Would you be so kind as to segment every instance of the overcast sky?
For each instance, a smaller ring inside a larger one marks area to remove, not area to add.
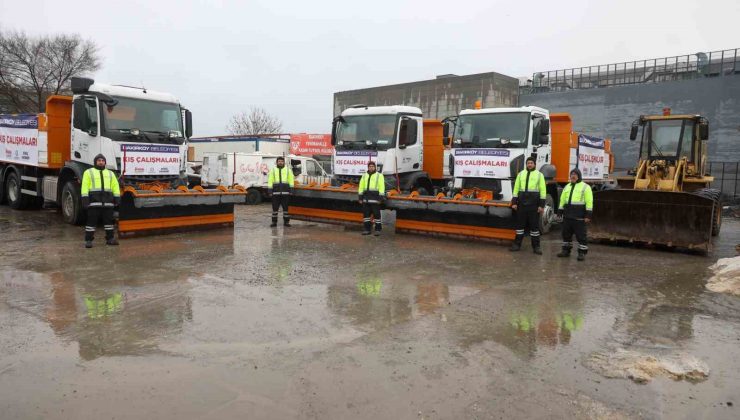
[[[531,76],[532,72],[740,47],[740,0],[676,0],[508,1],[490,0],[473,2],[459,1],[292,1],[266,0],[218,1],[132,0],[121,1],[29,0],[22,1],[0,0],[0,30],[23,30],[30,34],[65,33],[76,32],[99,43],[104,65],[94,77],[101,82],[141,86],[172,93],[194,112],[195,136],[223,134],[230,115],[257,105],[282,118],[285,132],[330,132],[333,92],[428,79],[450,72],[459,75],[494,71],[516,77]]]

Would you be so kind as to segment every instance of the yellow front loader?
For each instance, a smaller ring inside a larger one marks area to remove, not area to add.
[[[589,230],[589,236],[594,239],[652,244],[692,249],[707,253],[711,248],[711,237],[719,233],[721,222],[720,191],[709,188],[714,179],[707,174],[707,159],[708,120],[700,115],[671,115],[667,108],[661,116],[640,116],[632,125],[630,139],[634,141],[640,136],[640,157],[636,168],[627,177],[617,177],[618,189],[597,191],[594,196],[594,212],[593,223]]]

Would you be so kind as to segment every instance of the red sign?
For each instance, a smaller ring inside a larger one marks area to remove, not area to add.
[[[305,155],[309,156],[316,155],[326,155],[328,156],[333,154],[333,147],[331,144],[331,134],[308,134],[303,133],[299,134],[290,134],[290,153],[296,155]]]

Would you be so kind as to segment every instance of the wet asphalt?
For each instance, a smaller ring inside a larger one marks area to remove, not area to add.
[[[363,237],[357,229],[298,221],[290,228],[269,228],[268,206],[238,206],[236,228],[122,240],[120,247],[105,247],[100,231],[93,250],[83,249],[83,229],[64,225],[56,211],[17,212],[0,206],[0,419],[186,418],[321,419],[652,418],[740,418],[740,297],[709,292],[704,287],[715,259],[735,255],[735,245],[740,243],[740,219],[726,219],[712,255],[703,256],[649,249],[593,245],[585,263],[557,258],[559,230],[543,237],[544,256],[533,255],[526,239],[523,252],[511,253],[502,245],[392,233],[389,225],[380,237]],[[587,362],[594,353],[607,354],[624,350],[648,355],[697,358],[709,367],[709,378],[697,382],[658,376],[646,383],[603,376]]]

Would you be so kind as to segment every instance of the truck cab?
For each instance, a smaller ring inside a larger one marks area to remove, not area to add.
[[[475,197],[506,201],[510,201],[512,197],[513,183],[518,173],[525,168],[525,160],[532,155],[536,160],[536,166],[549,180],[555,176],[555,168],[551,165],[550,126],[549,110],[532,106],[526,106],[517,108],[465,109],[456,117],[448,119],[445,132],[449,133],[450,123],[453,127],[452,142],[452,153],[450,159],[450,172],[454,178],[452,192]]]
[[[72,78],[72,97],[71,161],[83,167],[92,166],[94,157],[100,153],[106,157],[108,169],[115,171],[128,183],[146,183],[151,182],[168,183],[173,186],[186,185],[187,138],[192,134],[192,117],[189,111],[183,108],[177,98],[169,94],[140,88],[102,84],[86,78]]]
[[[441,123],[437,122],[439,129],[437,141],[424,134],[434,124],[423,120],[421,110],[415,107],[395,105],[368,107],[361,104],[347,109],[334,119],[332,127],[332,143],[335,147],[332,159],[334,179],[335,184],[351,183],[356,184],[365,172],[369,161],[376,162],[378,171],[385,176],[388,189],[399,189],[403,191],[415,190],[422,194],[429,194],[433,191],[435,178],[441,177],[443,171]],[[434,164],[429,161],[438,155],[439,164]],[[431,151],[432,146],[439,146],[437,150]]]

